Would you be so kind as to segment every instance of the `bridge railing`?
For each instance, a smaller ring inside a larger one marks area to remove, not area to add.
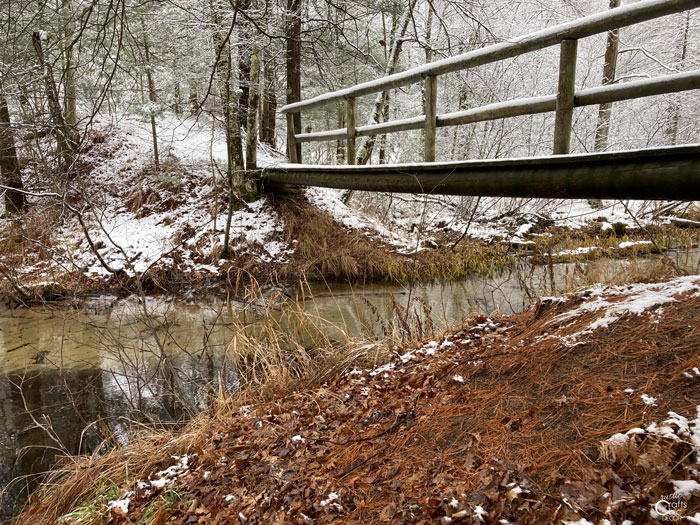
[[[296,144],[306,142],[347,140],[347,162],[351,165],[355,163],[357,137],[379,135],[409,130],[424,129],[424,161],[434,163],[436,128],[525,115],[555,112],[553,151],[554,155],[569,153],[574,108],[696,89],[700,89],[700,70],[687,72],[620,84],[611,84],[575,91],[577,43],[580,39],[676,13],[700,7],[700,0],[644,0],[631,4],[588,16],[536,32],[522,37],[430,63],[381,78],[284,106],[280,111],[286,114],[289,162],[298,163]],[[557,94],[502,102],[452,113],[437,115],[437,80],[439,75],[484,65],[549,47],[560,45],[560,62]],[[410,118],[356,127],[355,98],[425,81],[425,110],[423,115]],[[317,132],[295,134],[292,115],[338,101],[346,101],[346,128]]]

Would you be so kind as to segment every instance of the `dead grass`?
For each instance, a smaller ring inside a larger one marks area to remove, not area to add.
[[[592,223],[586,228],[573,230],[557,227],[548,228],[546,232],[550,235],[532,237],[535,244],[532,261],[538,264],[564,262],[592,261],[604,258],[628,258],[632,259],[659,253],[654,243],[663,250],[671,248],[689,248],[700,244],[700,228],[681,227],[673,224],[647,227],[645,231],[635,228],[623,228],[601,231],[597,223]],[[585,253],[566,253],[581,248],[593,248]],[[620,248],[620,243],[636,243],[628,247]]]
[[[634,283],[644,283],[657,282],[679,276],[676,268],[669,258],[664,257],[655,259],[630,259],[622,261],[611,259],[604,259],[591,261],[576,264],[573,270],[567,277],[567,281],[563,288],[567,292],[572,292],[599,284],[613,286],[617,286]]]
[[[171,464],[171,455],[180,455],[191,449],[204,438],[205,427],[196,418],[184,431],[176,433],[150,431],[133,436],[139,446],[112,449],[108,453],[87,458],[81,457],[49,475],[40,493],[35,494],[30,500],[28,509],[17,523],[42,525],[57,523],[60,517],[79,507],[84,506],[94,497],[99,486],[121,486],[126,480],[141,478],[152,472],[165,468]],[[94,519],[99,516],[87,516]]]
[[[291,263],[280,269],[280,276],[284,278],[297,278],[303,275],[311,279],[361,281],[425,281],[437,279],[460,279],[472,273],[489,273],[498,271],[513,263],[515,258],[504,245],[488,245],[477,241],[465,242],[453,251],[447,246],[425,250],[409,255],[398,253],[394,247],[366,232],[354,230],[348,231],[323,212],[299,198],[275,198],[272,204],[284,221],[286,240],[289,244],[296,240],[296,252]]]

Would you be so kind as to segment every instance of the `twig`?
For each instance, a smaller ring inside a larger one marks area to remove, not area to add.
[[[411,409],[399,415],[396,421],[389,427],[383,431],[371,436],[360,438],[345,440],[347,441],[338,442],[330,440],[317,439],[316,441],[330,443],[336,445],[343,445],[374,440],[396,430],[410,420],[415,414],[416,405],[419,398],[423,392],[421,390],[414,398]]]
[[[638,220],[622,199],[620,202],[623,206],[627,212],[632,218],[637,225],[646,235],[656,250],[660,253],[664,253],[659,246],[654,238],[651,234]],[[664,254],[664,258],[668,260],[671,264],[675,272],[679,275],[688,275],[685,271],[680,269],[671,258]]]
[[[349,475],[353,471],[362,466],[377,456],[383,453],[388,447],[384,447],[375,453],[369,456],[355,465],[348,468],[342,475],[339,479],[343,479]]]
[[[452,245],[451,250],[454,250],[458,244],[462,241],[467,234],[476,213],[481,200],[481,196],[479,196],[473,209],[466,226],[463,233],[457,241]]]

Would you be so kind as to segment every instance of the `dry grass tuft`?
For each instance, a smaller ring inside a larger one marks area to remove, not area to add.
[[[515,258],[505,245],[488,245],[475,241],[462,243],[454,251],[448,245],[408,255],[396,252],[396,248],[363,231],[345,229],[328,214],[314,207],[300,198],[276,198],[272,204],[284,220],[287,243],[296,242],[296,253],[291,263],[281,270],[281,277],[296,277],[303,275],[313,279],[367,281],[389,280],[402,282],[441,279],[458,279],[473,273],[487,274],[503,269],[514,262]]]

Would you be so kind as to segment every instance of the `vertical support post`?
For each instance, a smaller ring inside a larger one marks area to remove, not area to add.
[[[427,76],[425,79],[425,116],[424,139],[424,160],[427,162],[435,162],[436,129],[437,119],[437,76]]]
[[[564,39],[560,45],[560,58],[558,88],[556,107],[553,154],[557,155],[570,153],[570,148],[574,102],[576,69],[577,49],[577,39]]]
[[[297,152],[295,135],[294,120],[294,114],[288,111],[286,114],[287,148],[290,163],[299,163],[299,159],[297,157]]]
[[[347,98],[347,105],[346,125],[347,131],[347,165],[353,165],[356,163],[356,121],[355,102],[355,98]]]

